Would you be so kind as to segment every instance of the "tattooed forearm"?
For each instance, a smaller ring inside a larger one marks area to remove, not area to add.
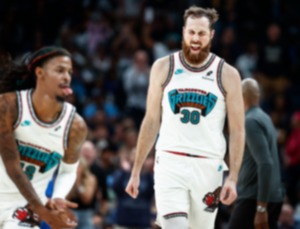
[[[20,164],[20,158],[16,142],[13,131],[13,124],[16,119],[18,113],[17,109],[16,98],[15,94],[10,93],[8,94],[4,94],[0,96],[0,111],[2,115],[0,119],[0,154],[4,164],[6,171],[8,175],[18,188],[20,192],[29,203],[34,207],[41,205],[41,201],[34,190],[29,180],[22,170]]]
[[[31,204],[33,208],[37,206],[42,204],[31,183],[28,178],[22,170],[20,164],[20,160],[18,155],[18,151],[12,147],[10,147],[14,144],[7,144],[7,147],[1,147],[1,154],[7,173],[11,179],[15,184],[20,192],[28,202],[29,203]],[[1,141],[0,144],[2,144]]]

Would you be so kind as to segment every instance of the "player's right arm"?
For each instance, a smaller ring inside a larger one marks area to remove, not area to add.
[[[20,166],[20,157],[17,146],[16,141],[14,137],[13,126],[16,120],[18,115],[17,102],[16,93],[7,93],[0,95],[0,111],[1,115],[0,124],[0,153],[7,173],[10,178],[15,184],[19,190],[26,200],[30,203],[33,208],[39,208],[43,205],[33,188],[32,185]]]
[[[1,115],[0,122],[0,154],[7,173],[25,199],[27,200],[32,210],[39,215],[42,220],[44,220],[55,228],[59,228],[63,227],[68,228],[74,227],[74,225],[63,221],[58,218],[58,213],[50,213],[43,204],[34,189],[31,183],[26,175],[22,170],[20,163],[20,157],[18,149],[14,135],[14,131],[13,126],[16,121],[18,116],[18,112],[17,97],[15,93],[6,93],[0,95],[0,111]]]
[[[134,165],[131,173],[131,177],[128,184],[126,188],[127,193],[134,198],[136,198],[138,194],[139,179],[141,170],[144,162],[152,147],[155,141],[159,130],[161,118],[161,103],[163,92],[163,88],[162,86],[166,79],[168,74],[169,68],[169,57],[165,57],[157,60],[153,65],[150,74],[150,81],[148,90],[146,111],[140,130],[137,145],[137,150]]]

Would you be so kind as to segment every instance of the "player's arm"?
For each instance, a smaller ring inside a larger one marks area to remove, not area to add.
[[[80,149],[87,136],[87,127],[84,121],[80,116],[76,114],[73,120],[70,130],[68,140],[68,145],[64,155],[63,159],[60,164],[59,172],[55,182],[53,194],[52,198],[59,198],[64,199],[70,191],[74,184],[76,179],[77,169],[79,161],[80,153]]]
[[[146,111],[140,130],[137,145],[136,155],[130,179],[126,188],[127,193],[134,198],[136,198],[138,194],[139,178],[142,166],[154,143],[160,126],[161,112],[161,103],[163,91],[163,84],[168,76],[169,66],[169,58],[165,57],[156,61],[153,65],[151,69],[150,76],[150,81],[148,90]]]
[[[140,130],[137,144],[137,148],[135,160],[134,165],[132,171],[132,176],[139,176],[142,166],[154,143],[156,139],[159,130],[161,118],[161,103],[163,91],[163,87],[162,86],[168,74],[169,68],[169,57],[165,57],[158,60],[153,64],[150,74],[150,80],[147,97],[147,102],[146,111]]]
[[[226,93],[226,104],[229,127],[229,167],[230,165],[229,175],[223,187],[221,194],[221,201],[225,204],[231,204],[235,200],[237,196],[236,189],[236,185],[241,164],[243,156],[244,147],[245,141],[245,120],[244,107],[243,103],[241,81],[240,76],[237,70],[231,66],[225,63],[222,71],[222,83]]]
[[[4,164],[7,173],[25,199],[26,199],[31,206],[33,210],[39,214],[42,214],[44,207],[40,199],[34,189],[31,183],[26,175],[22,170],[20,163],[20,157],[18,149],[14,135],[14,131],[13,126],[17,119],[18,115],[18,110],[17,97],[15,93],[8,93],[0,95],[0,111],[1,115],[0,124],[0,154]]]
[[[228,118],[229,128],[229,146],[230,168],[229,179],[230,179],[236,182],[238,178],[238,175],[242,160],[245,142],[245,117],[243,101],[240,75],[236,69],[225,63],[223,68],[222,77],[222,81],[224,88],[226,92],[226,105]]]

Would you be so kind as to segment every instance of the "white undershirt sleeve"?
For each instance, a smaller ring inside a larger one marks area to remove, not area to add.
[[[54,184],[54,189],[53,193],[52,198],[61,198],[65,199],[65,198],[68,194],[72,188],[75,182],[77,174],[77,170],[79,163],[79,161],[73,164],[68,164],[62,161],[61,161],[58,174],[56,180]]]

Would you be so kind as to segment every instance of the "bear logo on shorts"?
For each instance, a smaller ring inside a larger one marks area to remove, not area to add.
[[[20,221],[19,224],[20,226],[31,227],[38,226],[39,224],[37,215],[35,214],[30,210],[25,207],[19,207],[21,208],[17,208],[14,212],[12,218],[16,219]]]
[[[221,187],[218,187],[215,191],[207,193],[202,200],[204,204],[208,205],[207,206],[204,210],[208,212],[214,212],[217,207],[218,207],[219,201],[219,196],[221,191]]]
[[[24,207],[22,208],[20,208],[16,209],[14,213],[13,214],[13,218],[15,218],[21,221],[25,220],[29,215],[28,209]]]

